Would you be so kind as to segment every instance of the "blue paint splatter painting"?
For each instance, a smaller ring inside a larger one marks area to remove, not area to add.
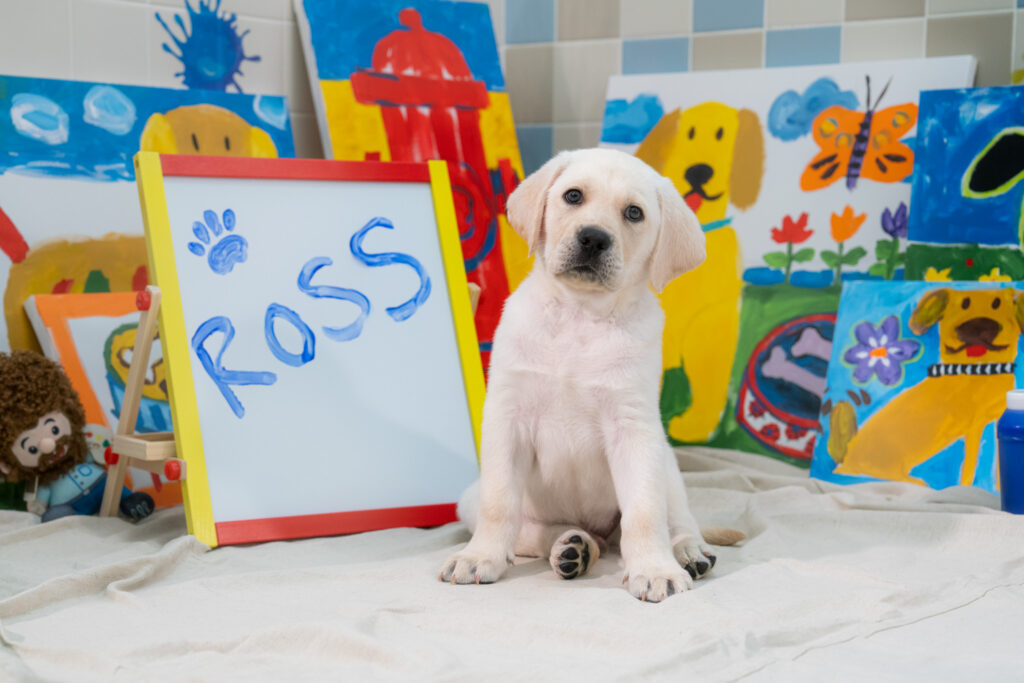
[[[188,27],[179,13],[174,15],[174,21],[180,31],[180,35],[168,25],[160,14],[156,13],[155,17],[174,44],[162,43],[163,50],[181,62],[182,70],[174,75],[182,78],[183,84],[188,88],[226,91],[230,85],[238,92],[243,92],[236,77],[244,75],[241,68],[245,61],[261,61],[260,57],[246,54],[242,43],[249,30],[239,33],[236,25],[237,15],[220,10],[221,0],[198,0],[198,6],[194,8],[189,0],[184,1],[188,16]]]
[[[284,97],[256,96],[8,76],[0,76],[0,173],[11,172],[41,176],[70,176],[105,181],[133,180],[133,155],[141,150],[186,154],[209,154],[233,156],[294,157],[294,145]]]
[[[1023,224],[1024,176],[1024,87],[993,87],[985,88],[926,91],[921,93],[909,229],[909,238],[914,241],[950,244],[973,243],[990,245],[1021,244]]]

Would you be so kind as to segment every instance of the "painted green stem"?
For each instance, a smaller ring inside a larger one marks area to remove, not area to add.
[[[835,284],[840,287],[841,285],[842,257],[843,257],[843,242],[838,242],[838,254],[836,264]]]
[[[793,242],[788,242],[787,244],[785,278],[785,282],[789,283],[790,279],[790,275],[792,267],[793,251]]]
[[[892,251],[888,260],[887,261],[887,267],[886,280],[892,280],[894,276],[896,265],[896,261],[899,254],[899,237],[893,237],[892,244]]]

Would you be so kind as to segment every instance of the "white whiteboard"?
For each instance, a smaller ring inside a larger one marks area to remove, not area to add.
[[[163,182],[193,387],[178,387],[176,343],[166,339],[164,353],[172,374],[172,406],[181,391],[194,392],[214,523],[451,504],[478,474],[474,435],[430,183],[426,182],[371,182],[167,176]],[[218,240],[207,227],[208,246],[194,234],[194,223],[209,225],[203,214],[213,210],[222,228],[234,215],[234,230],[223,229],[220,238],[245,239],[245,256],[227,272],[215,272],[207,256]],[[274,373],[272,384],[230,385],[244,413],[233,407],[201,361],[199,349],[205,349],[214,365],[225,339],[225,317],[235,332],[218,367],[252,373]],[[331,338],[324,328],[347,328],[363,313],[360,304],[329,297],[316,298],[300,287],[300,273],[317,257],[322,265],[304,287],[329,286],[358,290],[370,301],[359,336],[342,342]],[[364,254],[401,253],[417,261],[429,280],[429,292],[414,312],[388,314],[387,309],[409,300],[424,287],[419,273],[407,263],[371,266],[356,257],[351,237],[377,218],[388,219],[394,228],[378,224],[367,229],[360,248]],[[282,312],[266,331],[268,306]],[[221,325],[203,341],[195,335],[217,325]],[[276,336],[278,356],[271,350]]]

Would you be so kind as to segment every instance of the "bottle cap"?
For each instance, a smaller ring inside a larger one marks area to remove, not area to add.
[[[1015,389],[1007,392],[1007,408],[1010,410],[1015,410],[1024,411],[1024,390],[1020,389]]]

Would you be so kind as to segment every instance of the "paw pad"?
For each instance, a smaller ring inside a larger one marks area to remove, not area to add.
[[[563,579],[572,579],[582,575],[588,570],[591,560],[590,544],[584,539],[580,533],[574,533],[555,542],[551,555],[551,564],[556,573]]]

